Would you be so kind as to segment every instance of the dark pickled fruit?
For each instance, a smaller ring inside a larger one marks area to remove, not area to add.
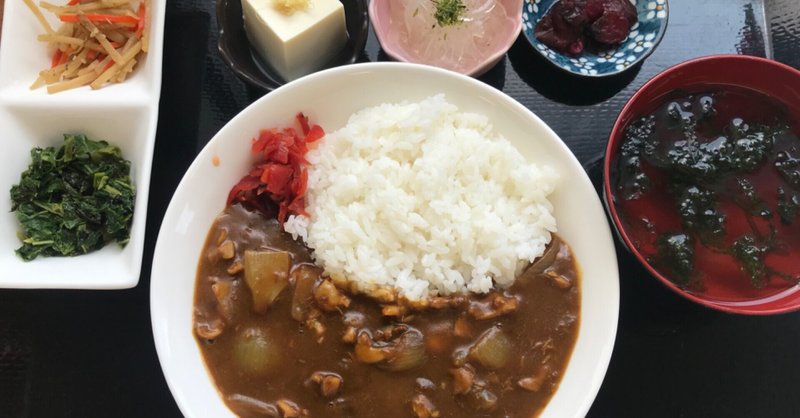
[[[638,21],[636,8],[630,1],[626,0],[610,0],[604,2],[604,12],[620,12],[627,19],[631,26]]]
[[[568,49],[569,53],[573,55],[577,55],[581,53],[584,49],[584,45],[583,40],[579,38],[570,45]]]
[[[595,45],[615,45],[626,39],[632,26],[638,21],[635,7],[626,0],[560,0],[554,4],[544,17],[536,24],[535,35],[537,39],[546,45],[562,53],[570,55],[576,55],[582,52],[586,46]]]
[[[603,0],[560,0],[554,7],[553,13],[562,16],[567,23],[575,27],[587,25],[599,18],[603,14],[604,8]]]
[[[622,42],[628,36],[630,25],[628,19],[620,12],[606,12],[590,26],[590,32],[593,38],[600,43],[609,44],[614,44]]]
[[[605,2],[602,0],[585,0],[582,10],[583,14],[588,18],[588,21],[593,21],[599,18],[603,14],[605,6],[604,5]],[[634,10],[634,19],[635,17],[635,8]]]
[[[548,14],[540,20],[535,29],[535,37],[546,45],[558,51],[568,51],[573,43],[581,37],[580,33],[575,31],[565,23],[563,19],[552,14]]]

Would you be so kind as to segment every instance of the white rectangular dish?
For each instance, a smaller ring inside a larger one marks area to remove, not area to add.
[[[87,86],[51,95],[44,88],[29,90],[40,70],[49,67],[50,62],[45,43],[35,40],[42,29],[31,11],[20,1],[6,1],[0,48],[0,122],[4,135],[4,150],[0,167],[0,288],[42,288],[117,289],[135,287],[139,280],[143,254],[149,185],[157,122],[160,93],[165,11],[165,0],[150,0],[150,47],[144,59],[126,81],[94,90]],[[32,147],[60,146],[66,133],[82,133],[94,140],[105,140],[121,149],[124,158],[131,162],[131,177],[136,190],[134,213],[129,242],[123,249],[113,242],[101,250],[85,255],[70,257],[41,257],[25,262],[13,252],[21,244],[16,234],[20,227],[11,209],[10,190],[30,163],[30,151]]]

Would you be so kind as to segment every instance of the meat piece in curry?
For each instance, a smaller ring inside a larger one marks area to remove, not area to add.
[[[195,294],[194,331],[207,366],[226,404],[240,417],[529,417],[537,414],[546,404],[559,384],[576,340],[580,307],[580,273],[569,247],[555,235],[545,254],[523,272],[512,287],[485,295],[456,295],[412,303],[390,293],[379,292],[371,297],[339,289],[313,262],[310,251],[283,231],[274,216],[236,204],[222,212],[210,230],[199,265]]]

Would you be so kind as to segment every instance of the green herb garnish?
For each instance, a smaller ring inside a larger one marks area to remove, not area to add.
[[[30,261],[39,256],[74,256],[97,250],[114,240],[122,247],[128,242],[133,214],[135,191],[130,178],[130,162],[122,158],[120,149],[103,141],[93,141],[82,135],[64,135],[64,143],[62,147],[32,148],[31,153],[31,164],[21,175],[20,182],[11,188],[12,209],[22,227],[18,235],[23,244],[15,251],[23,260]]]
[[[438,25],[442,27],[457,24],[463,22],[463,15],[467,9],[462,0],[430,0],[436,5],[436,11],[434,16],[437,21]]]

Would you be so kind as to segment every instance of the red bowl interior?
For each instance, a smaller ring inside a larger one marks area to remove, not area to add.
[[[606,152],[604,167],[604,197],[618,234],[635,257],[657,278],[665,285],[688,299],[718,310],[746,314],[774,314],[800,309],[800,287],[796,286],[768,298],[735,302],[715,300],[698,293],[684,291],[650,265],[633,243],[626,231],[615,204],[610,180],[611,168],[620,148],[624,130],[630,121],[653,109],[666,96],[677,90],[692,91],[722,85],[742,87],[759,92],[780,102],[790,110],[795,121],[800,121],[800,71],[780,63],[762,58],[737,55],[716,55],[691,60],[672,67],[660,73],[638,90],[622,110],[612,130]],[[795,125],[795,132],[800,131],[800,126]]]

